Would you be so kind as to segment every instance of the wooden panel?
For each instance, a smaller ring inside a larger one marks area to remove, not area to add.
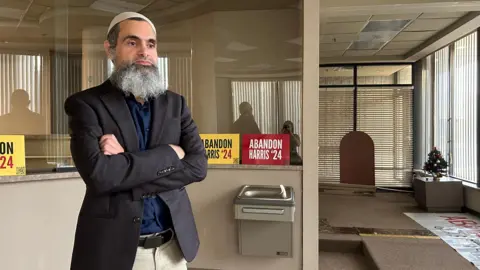
[[[352,131],[344,136],[340,143],[340,182],[346,184],[369,185],[375,185],[374,152],[374,146],[373,141],[369,135],[363,132],[357,131]]]

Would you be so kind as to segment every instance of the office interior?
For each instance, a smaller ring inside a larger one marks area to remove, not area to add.
[[[462,188],[462,211],[480,212],[480,195],[477,186],[478,36],[480,4],[475,1],[407,0],[262,0],[130,0],[126,1],[104,0],[1,0],[0,11],[0,135],[25,134],[26,176],[0,176],[0,212],[4,218],[1,234],[0,257],[7,270],[38,269],[58,270],[68,268],[76,220],[85,189],[70,157],[67,121],[62,104],[68,95],[102,83],[114,69],[105,55],[103,44],[109,23],[121,11],[137,11],[149,17],[157,28],[159,71],[169,89],[184,96],[201,133],[230,133],[234,122],[239,116],[238,106],[245,101],[251,103],[257,124],[263,134],[277,134],[286,120],[292,122],[301,142],[299,152],[303,160],[302,165],[210,165],[205,181],[187,187],[197,223],[201,244],[198,257],[188,265],[193,269],[359,269],[371,261],[381,269],[382,264],[395,269],[403,264],[390,258],[392,253],[412,254],[417,242],[406,247],[412,250],[389,251],[380,245],[395,246],[390,242],[374,243],[369,260],[357,245],[368,246],[370,240],[337,232],[326,235],[321,230],[327,221],[331,227],[361,227],[391,229],[420,229],[404,219],[405,207],[417,209],[413,186],[432,147],[438,147],[451,164],[446,178],[458,180]],[[291,257],[246,256],[239,253],[239,237],[233,202],[243,185],[281,185],[292,188],[295,193],[295,209],[292,222]],[[370,187],[375,196],[345,195],[340,178],[340,141],[350,131],[363,131],[371,137],[375,146],[375,184]],[[468,261],[448,251],[445,255],[416,255],[448,260],[458,268]],[[354,242],[354,252],[324,248],[326,242],[330,246],[344,246]],[[323,185],[342,191],[330,193],[318,188]],[[449,245],[434,242],[445,249]]]

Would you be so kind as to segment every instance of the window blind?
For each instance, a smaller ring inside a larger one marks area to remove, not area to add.
[[[443,49],[438,51],[434,54],[435,61],[434,68],[434,142],[434,147],[441,151],[443,155],[447,158],[450,152],[448,135],[449,131],[448,125],[449,120],[450,88],[449,63],[449,46]]]
[[[318,134],[319,136],[318,163],[319,183],[340,183],[340,141],[348,132],[353,131],[354,111],[354,91],[352,87],[347,88],[319,88],[319,117]]]
[[[432,115],[432,89],[433,85],[432,78],[432,56],[428,56],[422,60],[422,106],[421,133],[422,135],[420,144],[421,146],[422,155],[426,161],[429,152],[432,147],[432,127],[431,123]]]
[[[472,182],[477,182],[477,102],[476,98],[477,92],[477,32],[474,33],[454,43],[453,60],[453,74],[452,78],[453,82],[451,110],[452,116],[451,158],[450,159],[451,163],[450,172],[452,176]]]
[[[358,88],[357,101],[357,130],[367,133],[373,139],[375,150],[375,176],[376,186],[407,187],[411,186],[411,171],[413,167],[413,150],[412,133],[413,117],[412,113],[413,101],[413,87],[406,87],[404,88]]]

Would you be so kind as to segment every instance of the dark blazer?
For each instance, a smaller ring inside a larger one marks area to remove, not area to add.
[[[169,91],[155,99],[152,111],[151,138],[146,151],[140,152],[134,123],[122,92],[116,88],[107,80],[104,84],[73,94],[65,100],[65,110],[69,118],[69,125],[71,140],[71,153],[78,171],[86,185],[86,193],[79,213],[75,236],[71,265],[71,270],[131,270],[135,259],[143,209],[143,199],[149,196],[159,195],[166,203],[170,210],[179,245],[187,262],[193,261],[200,245],[189,198],[185,189],[186,185],[203,180],[206,176],[207,168],[207,159],[204,147],[184,98],[179,95]],[[126,152],[108,157],[100,151],[99,139],[106,134],[114,134]],[[181,161],[175,152],[168,144],[180,145],[187,154]]]

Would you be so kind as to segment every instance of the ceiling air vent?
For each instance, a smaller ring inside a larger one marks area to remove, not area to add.
[[[391,31],[398,32],[402,30],[410,21],[411,20],[391,20],[387,21],[369,21],[362,31],[363,32],[376,32]]]

